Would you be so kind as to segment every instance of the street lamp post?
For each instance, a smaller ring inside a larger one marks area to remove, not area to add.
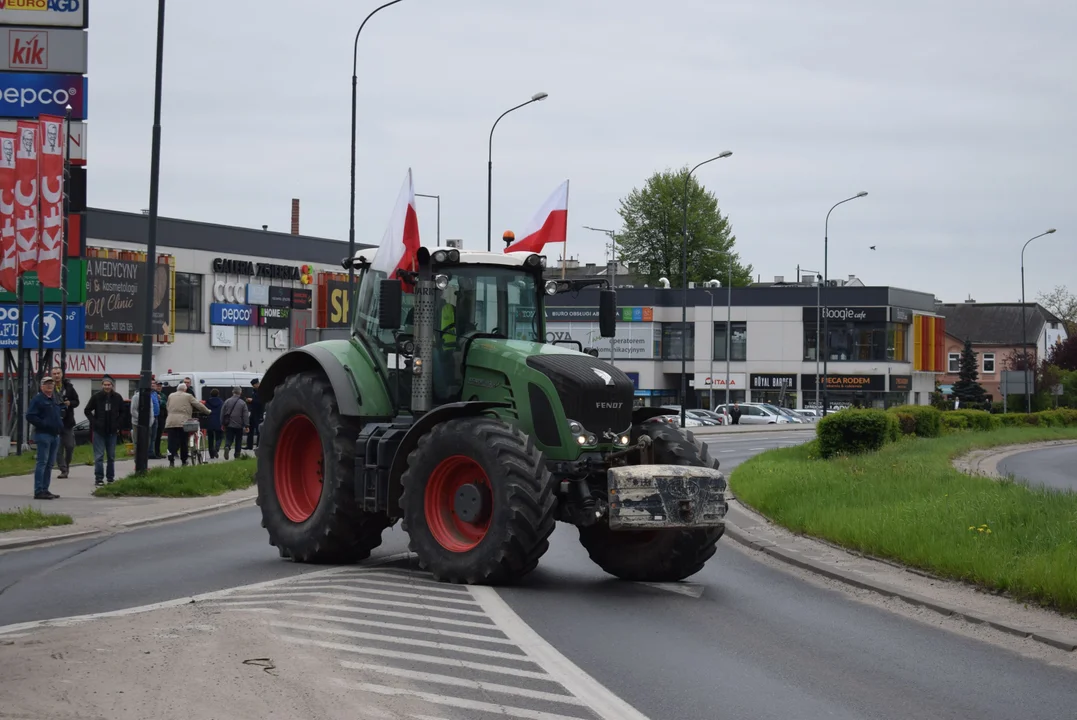
[[[149,433],[151,400],[150,393],[152,374],[153,316],[153,302],[156,271],[156,241],[157,237],[160,159],[162,87],[163,81],[163,52],[165,17],[165,0],[159,0],[158,9],[154,111],[151,142],[151,164],[149,190],[149,209],[146,266],[147,291],[145,296],[152,300],[145,303],[142,333],[141,363],[139,383],[139,415],[136,442],[136,473],[145,473],[148,468]]]
[[[823,313],[823,336],[826,341],[827,351],[823,361],[823,381],[824,385],[822,396],[822,416],[825,416],[828,408],[828,362],[829,350],[828,317]],[[824,266],[823,281],[825,285],[828,280],[828,227],[830,214],[840,205],[868,195],[867,191],[860,191],[855,195],[836,203],[828,212],[826,217],[824,237]]]
[[[502,118],[514,111],[533,103],[546,99],[549,95],[545,92],[538,92],[532,96],[530,100],[515,106],[502,113],[495,121],[490,131],[489,140],[488,163],[488,252],[491,251],[492,245],[492,140],[494,131]]]
[[[823,277],[818,271],[801,268],[797,272],[805,272],[814,273],[816,277],[817,295],[816,348],[816,363],[815,381],[816,385],[815,394],[815,406],[816,410],[820,410],[820,356],[821,351],[820,346],[820,324],[821,302],[821,290]],[[801,278],[798,274],[797,281],[799,285]]]
[[[1030,242],[1036,239],[1056,232],[1056,228],[1051,228],[1046,231],[1028,240],[1022,248],[1021,255],[1021,280],[1022,302],[1022,341],[1024,349],[1024,376],[1023,374],[1026,405],[1026,413],[1031,413],[1031,404],[1029,384],[1029,364],[1027,330],[1027,309],[1025,305],[1024,257],[1024,252]]]
[[[612,260],[607,271],[610,289],[614,289],[616,273],[616,248],[615,231],[587,226],[582,226],[586,229],[607,234],[610,239],[611,246]],[[614,366],[615,349],[614,351],[615,338],[610,338],[610,364]]]
[[[440,247],[440,196],[428,194],[416,193],[416,197],[421,197],[435,199],[437,202],[437,247]]]
[[[681,353],[682,357],[681,378],[682,384],[681,421],[681,428],[685,427],[686,421],[686,406],[688,398],[688,382],[686,365],[687,351],[687,309],[688,287],[687,260],[688,232],[688,200],[689,182],[693,174],[699,167],[717,160],[726,158],[732,155],[732,151],[724,151],[718,155],[701,162],[689,170],[685,177],[682,258],[683,293],[682,302],[682,323],[681,327],[682,347]]]
[[[356,135],[357,113],[357,55],[359,38],[363,28],[373,15],[386,8],[401,2],[401,0],[391,0],[376,8],[368,14],[361,24],[355,35],[353,46],[353,72],[351,80],[351,140],[350,161],[349,242],[348,259],[354,258],[355,253],[355,208],[356,186]],[[353,293],[355,274],[354,268],[349,265],[348,286],[348,296],[350,304]]]
[[[714,349],[713,335],[714,329],[714,295],[712,290],[705,290],[709,297],[711,302],[710,319],[712,339],[712,345],[710,353],[710,360],[708,376],[709,384],[709,410],[714,411],[714,397],[713,390],[714,386],[713,371]],[[706,282],[706,286],[713,289],[720,286],[720,282],[716,280]]]

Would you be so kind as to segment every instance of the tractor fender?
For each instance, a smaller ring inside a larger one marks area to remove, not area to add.
[[[462,401],[439,406],[422,416],[410,427],[397,448],[390,469],[387,495],[392,510],[399,512],[399,499],[402,491],[401,478],[406,469],[408,456],[417,446],[420,438],[438,424],[453,419],[484,414],[494,409],[511,407],[509,403],[497,401]]]
[[[642,407],[634,409],[632,416],[632,424],[636,425],[658,416],[673,414],[672,411],[651,407]]]
[[[348,371],[335,354],[317,344],[306,346],[288,351],[273,362],[260,381],[259,394],[265,403],[271,401],[276,387],[283,383],[286,378],[297,373],[312,371],[323,373],[330,383],[341,415],[348,416],[359,416],[362,400],[360,393]]]

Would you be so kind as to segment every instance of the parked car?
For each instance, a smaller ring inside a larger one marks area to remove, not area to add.
[[[698,409],[691,411],[700,416],[706,417],[714,420],[717,425],[725,425],[728,421],[728,416],[712,410]]]
[[[721,424],[721,422],[716,414],[712,417],[708,411],[697,409],[689,409],[685,411],[686,416],[697,420],[704,426],[715,426]],[[674,413],[679,417],[681,410],[680,406],[667,405],[660,408]]]
[[[653,417],[644,422],[653,422],[670,424],[676,426],[689,428],[694,427],[700,427],[705,426],[703,422],[686,413],[684,426],[680,424],[680,417],[679,412],[676,414],[662,415]]]
[[[740,403],[739,407],[741,411],[741,416],[739,424],[746,425],[769,424],[787,424],[790,422],[788,418],[782,414],[768,409],[763,404],[747,403]],[[727,411],[733,406],[728,406],[722,405],[715,409],[719,412]]]
[[[781,415],[785,416],[790,423],[798,424],[802,424],[806,422],[803,418],[797,415],[794,411],[770,404],[761,404],[766,408]]]

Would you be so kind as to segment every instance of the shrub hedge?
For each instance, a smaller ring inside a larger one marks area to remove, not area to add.
[[[1023,427],[1027,426],[1048,427],[1077,427],[1077,410],[1065,408],[1065,409],[1042,411],[1030,414],[1022,413],[1010,413],[994,416],[1001,422],[1002,426],[1012,426]]]
[[[895,407],[889,410],[898,417],[900,429],[906,435],[914,434],[920,437],[938,437],[942,431],[942,419],[943,413],[936,408],[929,406],[906,405]]]
[[[944,426],[948,429],[984,431],[1001,428],[1003,423],[1000,418],[982,410],[956,410],[944,413],[942,419]]]
[[[896,441],[900,434],[899,422],[896,414],[874,409],[848,409],[822,418],[817,425],[817,432],[820,456],[827,458],[840,453],[855,454],[878,450],[888,443]]]

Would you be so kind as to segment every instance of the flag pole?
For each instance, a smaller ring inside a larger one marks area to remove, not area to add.
[[[63,200],[61,270],[61,326],[60,349],[60,366],[66,380],[67,338],[68,288],[68,260],[69,240],[70,186],[71,175],[70,156],[71,134],[70,126],[72,107],[69,103],[65,109],[65,123],[66,131],[64,153],[64,167]]]
[[[563,280],[565,278],[567,261],[567,250],[568,224],[567,220],[568,210],[569,180],[566,180],[566,227],[565,240],[563,244],[561,276]]]
[[[16,415],[17,427],[16,438],[17,444],[16,455],[22,455],[24,439],[24,416],[25,404],[23,399],[26,382],[25,367],[25,354],[23,349],[24,337],[23,331],[24,301],[23,278],[21,271],[17,269],[18,274],[16,286],[18,314],[17,343],[16,383],[17,389],[15,401],[17,409]]]

